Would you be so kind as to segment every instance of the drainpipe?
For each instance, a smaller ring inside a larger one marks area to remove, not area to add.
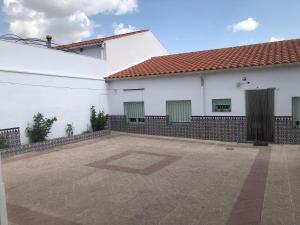
[[[47,43],[47,48],[51,48],[52,35],[51,37],[51,35],[47,35],[46,37]]]
[[[202,116],[205,116],[206,114],[205,99],[205,84],[204,75],[201,75],[200,78],[201,84],[201,88],[202,104]]]
[[[2,177],[2,172],[1,157],[1,153],[0,156],[0,225],[8,225],[7,215],[6,202],[5,192],[5,188]]]

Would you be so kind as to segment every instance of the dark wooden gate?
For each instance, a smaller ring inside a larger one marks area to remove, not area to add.
[[[254,141],[273,142],[274,138],[273,127],[274,105],[274,89],[263,89],[259,90],[246,90],[246,104],[247,126],[247,139],[250,141]]]

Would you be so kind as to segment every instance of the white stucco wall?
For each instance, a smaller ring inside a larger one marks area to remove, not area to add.
[[[104,49],[96,46],[92,47],[83,48],[83,51],[76,50],[75,52],[79,54],[97,58],[109,68],[109,72],[108,75],[121,70],[129,67],[150,58],[154,56],[166,55],[168,52],[156,38],[150,30],[146,32],[138,33],[136,34],[110,40],[106,41]]]
[[[111,115],[124,115],[123,102],[128,101],[144,101],[145,105],[145,115],[166,115],[166,100],[192,100],[192,116],[199,116],[203,115],[210,116],[245,116],[245,90],[256,89],[275,88],[275,116],[291,116],[291,96],[300,96],[300,65],[295,66],[278,66],[270,68],[241,70],[235,70],[223,72],[211,73],[202,73],[204,80],[204,92],[205,100],[203,105],[203,92],[200,79],[200,73],[196,74],[175,75],[167,77],[160,77],[122,80],[108,81],[108,88],[117,90],[109,95],[109,105]],[[217,99],[220,98],[231,98],[232,108],[231,112],[224,112],[220,113],[212,112],[212,99]],[[237,88],[236,83],[242,80],[245,76],[250,83]],[[122,91],[127,88],[131,89],[138,88],[144,88],[144,91]]]
[[[56,116],[58,120],[54,124],[49,138],[65,136],[65,132],[66,124],[73,122],[76,134],[80,133],[86,130],[89,124],[90,108],[93,104],[98,109],[104,110],[108,114],[106,83],[103,80],[103,73],[108,69],[100,63],[99,60],[88,57],[46,49],[5,42],[0,42],[0,52],[1,56],[0,65],[0,128],[20,127],[22,144],[28,141],[25,134],[26,125],[32,122],[32,116],[38,112],[42,113],[47,117],[51,117]]]
[[[90,57],[82,56],[61,51],[30,46],[3,41],[0,41],[1,58],[0,63],[0,70],[8,70],[24,72],[30,72],[64,76],[68,76],[84,78],[92,78],[97,79],[102,78],[104,74],[108,73],[108,67],[104,62]]]
[[[38,112],[42,113],[47,117],[51,117],[56,116],[58,120],[54,125],[49,138],[60,137],[65,135],[65,128],[67,123],[73,123],[75,128],[75,135],[86,130],[89,123],[90,108],[93,104],[97,108],[109,113],[107,97],[112,92],[106,89],[106,84],[103,80],[104,76],[134,65],[153,56],[169,54],[166,50],[150,31],[141,33],[107,41],[105,44],[105,52],[101,52],[99,47],[87,48],[79,54],[69,53],[52,49],[46,49],[8,42],[0,41],[0,52],[1,56],[0,65],[0,101],[2,106],[0,109],[0,128],[21,127],[21,140],[23,144],[28,142],[25,132],[28,123],[32,122],[32,116]]]
[[[112,81],[108,82],[108,88],[116,90],[110,94],[108,99],[109,103],[110,111],[112,115],[124,115],[123,102],[130,101],[144,101],[145,113],[147,115],[166,115],[166,100],[192,100],[192,115],[198,115],[201,111],[201,104],[197,104],[196,101],[201,101],[201,97],[200,82],[199,76],[190,76],[186,77],[180,76],[176,76],[178,77],[166,78],[162,77],[158,78],[134,79],[120,80]],[[123,89],[135,89],[138,88],[143,88],[146,90],[140,91],[123,91]]]
[[[274,110],[275,116],[292,116],[292,107],[291,102],[293,96],[300,96],[300,90],[299,86],[300,82],[300,65],[297,66],[276,66],[271,68],[259,69],[253,69],[241,71],[228,72],[209,74],[205,75],[206,83],[205,89],[206,97],[206,104],[207,114],[212,115],[232,115],[243,116],[246,114],[245,107],[245,90],[258,89],[275,88],[275,103]],[[232,98],[232,113],[212,113],[211,98]],[[241,81],[242,77],[246,77],[250,84],[244,84],[239,88],[235,86],[237,82]]]

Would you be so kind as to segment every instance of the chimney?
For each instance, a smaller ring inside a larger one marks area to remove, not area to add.
[[[47,43],[47,48],[51,48],[52,35],[51,37],[51,35],[47,35],[46,37]]]

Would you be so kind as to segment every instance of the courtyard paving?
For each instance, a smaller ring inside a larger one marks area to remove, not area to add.
[[[4,180],[6,187],[8,214],[10,225],[200,225],[300,225],[300,145],[274,145],[267,147],[256,147],[246,144],[240,144],[136,135],[115,132],[108,136],[93,140],[67,145],[44,153],[29,153],[4,160],[3,165]]]

